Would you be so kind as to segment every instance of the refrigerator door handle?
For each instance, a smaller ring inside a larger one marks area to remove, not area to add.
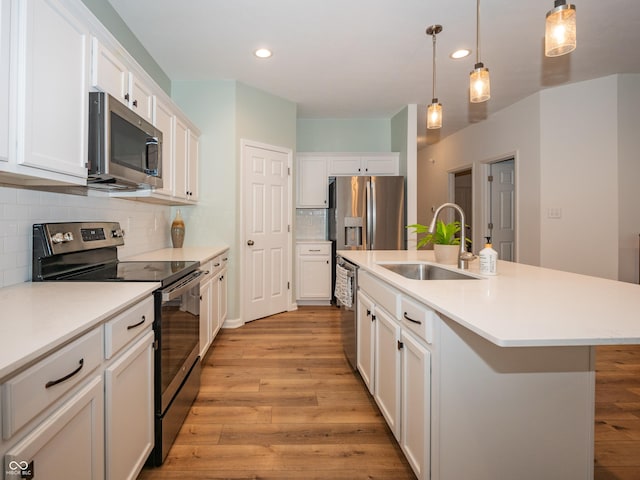
[[[376,226],[376,209],[375,188],[375,184],[370,177],[367,182],[366,192],[367,198],[366,202],[367,204],[367,222],[366,227],[367,231],[366,246],[366,250],[373,250],[373,236]]]

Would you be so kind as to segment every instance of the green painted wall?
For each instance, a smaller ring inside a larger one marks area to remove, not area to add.
[[[237,82],[223,80],[200,82],[172,82],[172,98],[201,131],[200,142],[199,201],[198,206],[182,208],[187,228],[185,246],[228,244],[230,248],[228,279],[229,319],[238,319],[240,315],[240,251],[237,251],[243,220],[240,215],[240,140],[244,139],[295,150],[296,136],[296,104]]]
[[[393,117],[390,121],[391,151],[400,153],[399,166],[399,174],[406,176],[407,174],[407,158],[408,144],[407,140],[408,136],[408,107],[405,107]]]
[[[107,0],[81,0],[89,9],[123,46],[136,60],[142,67],[158,84],[165,92],[170,93],[171,87],[171,81],[159,65],[155,61]]]
[[[387,152],[391,150],[390,119],[297,119],[297,150],[303,152]]]

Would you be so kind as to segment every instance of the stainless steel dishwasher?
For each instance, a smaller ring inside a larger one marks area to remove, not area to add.
[[[337,255],[336,260],[336,301],[337,305],[340,309],[340,323],[343,348],[346,357],[353,369],[357,370],[356,364],[357,348],[357,332],[356,328],[357,316],[357,267],[358,266]]]

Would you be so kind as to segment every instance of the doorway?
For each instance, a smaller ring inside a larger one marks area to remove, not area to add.
[[[465,232],[466,238],[470,240],[467,244],[467,251],[473,251],[473,245],[471,241],[473,237],[472,227],[473,223],[473,207],[472,171],[471,168],[456,172],[453,175],[454,189],[453,187],[454,195],[453,202],[459,205],[465,213],[465,219],[466,227]]]
[[[242,180],[241,232],[242,266],[241,294],[242,302],[242,316],[244,323],[288,310],[290,299],[292,271],[291,204],[291,173],[292,153],[290,149],[243,141],[241,146]]]
[[[516,223],[515,212],[515,195],[516,191],[515,180],[515,159],[512,157],[507,159],[488,164],[488,212],[487,236],[491,237],[493,248],[497,251],[499,260],[515,261],[516,255],[515,227]]]

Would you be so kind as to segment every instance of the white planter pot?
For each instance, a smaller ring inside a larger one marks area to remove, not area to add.
[[[457,265],[460,251],[460,245],[446,245],[434,244],[435,261],[438,263],[450,265]]]

